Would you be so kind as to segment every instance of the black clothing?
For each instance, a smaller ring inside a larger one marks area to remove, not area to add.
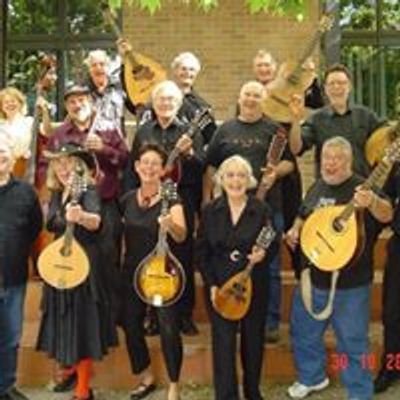
[[[100,241],[96,232],[89,231],[77,224],[74,231],[74,238],[82,245],[90,261],[90,271],[87,280],[77,287],[66,290],[58,290],[45,284],[43,288],[42,309],[42,316],[37,345],[38,350],[47,352],[53,358],[63,365],[73,365],[85,358],[91,358],[99,360],[108,352],[108,348],[117,344],[117,337],[112,317],[108,283],[103,261],[100,250]],[[54,192],[51,197],[47,225],[47,229],[58,237],[64,233],[66,225],[65,214],[66,202],[62,203],[62,192]],[[89,187],[81,196],[79,202],[84,210],[91,213],[100,214],[100,199],[94,187]]]
[[[324,105],[324,101],[321,89],[320,84],[317,78],[315,78],[310,86],[306,89],[305,94],[305,106],[313,109],[317,109],[323,107]]]
[[[352,145],[354,158],[353,165],[353,171],[366,178],[371,170],[365,157],[365,145],[368,138],[381,124],[376,114],[363,106],[357,105],[349,105],[347,112],[342,115],[336,113],[332,107],[328,105],[314,112],[305,122],[302,126],[302,134],[303,145],[301,153],[309,149],[314,145],[316,146],[315,159],[315,173],[318,178],[320,175],[320,164],[322,145],[326,140],[335,136],[341,136],[347,139]]]
[[[133,287],[133,279],[134,273],[139,264],[157,243],[159,226],[158,220],[161,210],[161,201],[148,208],[140,208],[137,201],[137,191],[133,190],[124,195],[121,201],[121,211],[124,222],[124,235],[126,252],[124,258],[122,276],[123,274],[122,284],[119,292],[121,305],[119,320],[124,331],[132,369],[133,373],[137,374],[145,370],[150,364],[149,351],[145,339],[143,324],[147,306],[140,298]],[[183,349],[177,321],[178,315],[178,305],[173,305],[168,307],[156,308],[155,311],[159,320],[162,350],[167,368],[169,377],[172,382],[178,382],[182,363]],[[174,242],[168,237],[172,252],[176,253]]]
[[[223,123],[218,129],[207,151],[206,163],[214,167],[218,168],[223,161],[234,155],[239,155],[245,158],[251,164],[255,178],[259,181],[262,175],[261,169],[266,166],[266,158],[270,143],[279,126],[270,119],[264,117],[255,122],[247,123],[236,118]],[[279,179],[268,192],[266,198],[268,202],[274,210],[281,210],[282,204],[282,192]],[[286,146],[281,160],[293,161],[294,159],[287,146]]]
[[[41,208],[36,194],[33,188],[28,184],[12,177],[9,182],[3,186],[0,186],[0,287],[8,287],[21,285],[26,282],[28,274],[28,260],[31,248],[42,227],[43,220]]]
[[[198,236],[198,248],[199,266],[206,283],[206,301],[210,315],[212,328],[213,365],[214,386],[217,400],[239,400],[236,367],[236,335],[239,322],[229,321],[223,318],[216,313],[211,305],[209,291],[211,286],[221,286],[231,277],[244,268],[247,262],[247,256],[250,252],[262,227],[270,220],[271,214],[268,205],[249,195],[247,203],[237,223],[233,225],[231,219],[229,206],[226,197],[222,195],[209,204],[203,209]],[[241,358],[243,370],[243,386],[246,399],[257,400],[262,399],[259,389],[263,356],[264,329],[267,311],[268,287],[268,262],[273,259],[279,249],[275,241],[267,251],[267,256],[263,261],[254,267],[251,278],[253,286],[253,293],[249,311],[240,322],[241,342]],[[233,261],[230,256],[234,250],[239,252],[238,260]]]
[[[365,237],[365,244],[364,249],[357,260],[341,270],[337,285],[337,289],[346,289],[369,285],[372,281],[373,277],[373,249],[375,241],[381,229],[381,224],[370,214],[368,210],[364,210]],[[357,175],[352,175],[349,179],[338,185],[329,185],[319,178],[311,187],[307,193],[299,212],[299,217],[306,219],[317,207],[340,205],[347,204],[353,197],[355,189],[357,186],[364,182],[364,179]],[[322,271],[312,266],[311,269],[311,275],[312,281],[315,287],[323,289],[329,289],[331,280],[331,273]]]

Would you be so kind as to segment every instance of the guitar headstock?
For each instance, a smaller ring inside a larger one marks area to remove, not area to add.
[[[205,108],[201,110],[196,110],[195,116],[194,117],[190,123],[188,130],[186,133],[187,136],[191,137],[199,130],[201,130],[210,123],[213,119],[210,108]]]
[[[318,30],[321,34],[322,33],[329,31],[332,28],[334,21],[332,14],[325,14],[327,15],[323,15],[320,20],[318,26]]]
[[[399,137],[391,143],[389,147],[387,147],[384,151],[384,160],[393,163],[400,160],[400,137]]]
[[[276,232],[273,228],[270,222],[268,222],[260,231],[256,240],[256,246],[257,246],[263,249],[267,249],[276,237]]]
[[[171,179],[166,179],[161,185],[160,196],[163,202],[169,202],[173,200],[177,200],[178,196],[177,191],[177,184]]]
[[[84,174],[85,171],[83,165],[82,166],[83,161],[79,160],[78,159],[73,174],[71,186],[71,201],[76,203],[83,192],[87,190],[87,183]]]

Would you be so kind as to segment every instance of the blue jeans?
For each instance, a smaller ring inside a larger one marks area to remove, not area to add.
[[[306,385],[316,385],[325,379],[326,353],[323,336],[327,328],[331,324],[337,340],[336,352],[334,355],[343,358],[345,362],[340,369],[340,377],[342,382],[347,389],[349,398],[355,398],[365,400],[371,399],[373,395],[373,385],[371,372],[363,366],[362,359],[369,354],[368,329],[369,325],[370,291],[370,286],[365,286],[357,288],[337,290],[334,302],[332,315],[326,321],[317,321],[308,313],[304,307],[299,288],[295,289],[291,314],[291,341],[299,382]],[[318,312],[325,306],[329,290],[313,289],[313,310]]]
[[[0,289],[0,394],[2,394],[14,385],[16,381],[17,359],[19,344],[22,332],[23,310],[26,288],[25,283],[24,285],[11,287],[4,289]]]
[[[269,278],[268,304],[266,326],[267,330],[274,330],[279,329],[281,300],[281,253],[279,249],[275,257],[272,259],[268,268]],[[284,227],[283,213],[279,212],[273,212],[273,221],[274,227],[277,232],[279,238],[280,238]]]

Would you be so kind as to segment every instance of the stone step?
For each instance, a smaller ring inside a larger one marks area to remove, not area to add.
[[[50,382],[55,372],[55,363],[43,354],[35,351],[35,343],[37,335],[38,322],[25,322],[20,355],[18,374],[19,384],[27,386],[45,385]],[[184,359],[182,373],[182,383],[208,384],[212,382],[211,349],[210,328],[209,324],[199,324],[200,335],[193,337],[184,337]],[[121,332],[120,337],[120,346],[115,349],[102,361],[95,364],[94,387],[108,389],[130,389],[137,383],[131,373],[127,353]],[[270,383],[283,383],[292,381],[295,377],[295,371],[290,346],[287,324],[283,324],[281,331],[281,339],[278,344],[266,345],[264,349],[264,360],[263,381]],[[372,323],[370,327],[371,352],[362,362],[373,371],[376,371],[381,349],[381,326],[377,323]],[[166,373],[160,349],[159,337],[148,339],[153,365],[154,372],[158,380],[166,381]],[[340,363],[341,357],[334,352],[334,340],[332,332],[328,331],[326,337],[328,348],[328,372],[334,379],[345,365]]]

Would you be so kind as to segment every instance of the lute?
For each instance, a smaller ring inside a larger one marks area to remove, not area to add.
[[[363,249],[364,245],[364,232],[363,219],[361,213],[357,211],[353,199],[348,204],[344,205],[330,206],[322,207],[315,210],[305,221],[300,234],[300,244],[303,252],[312,264],[322,271],[333,271],[338,270],[348,265],[355,260]],[[386,149],[385,155],[374,169],[368,178],[362,185],[366,188],[382,188],[389,174],[394,163],[400,156],[400,137]]]
[[[39,274],[46,283],[57,289],[70,289],[79,285],[85,281],[89,275],[90,265],[88,257],[85,251],[79,243],[74,237],[74,223],[67,221],[64,234],[46,247],[39,256],[37,265]],[[83,168],[81,164],[82,161],[77,160],[77,164],[74,172],[73,181],[71,187],[71,203],[77,205],[81,195],[86,189],[86,184],[83,179]]]
[[[171,250],[168,244],[166,232],[159,227],[157,244],[149,254],[140,262],[135,271],[133,283],[136,291],[140,298],[147,304],[157,307],[162,307],[169,306],[176,302],[182,295],[185,285],[186,279],[183,267]],[[170,201],[177,197],[176,186],[171,180],[167,180],[161,184],[161,215],[165,215],[168,213]]]
[[[222,287],[217,290],[216,297],[214,303],[214,308],[223,318],[234,321],[242,319],[246,314],[250,306],[252,295],[252,287],[251,274],[255,265],[254,263],[248,262],[244,270],[236,274],[227,281]],[[266,250],[273,241],[276,235],[275,231],[269,223],[262,228],[258,236],[255,245]]]

